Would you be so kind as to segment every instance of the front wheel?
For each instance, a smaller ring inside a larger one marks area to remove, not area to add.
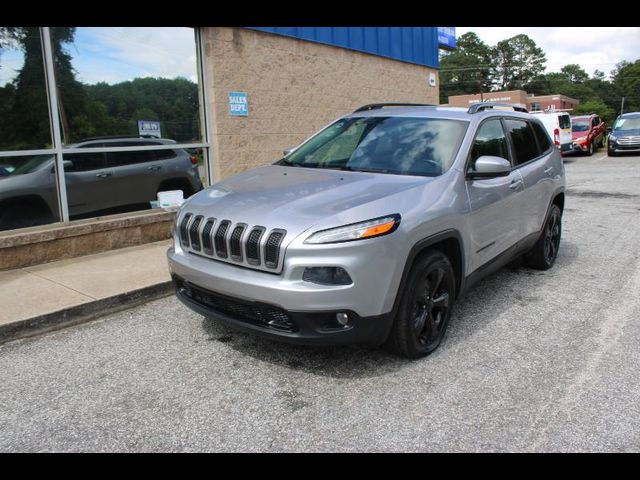
[[[554,204],[551,208],[545,226],[539,239],[533,248],[525,258],[525,262],[529,267],[541,270],[549,270],[554,264],[558,254],[561,236],[561,227],[562,213],[559,207]]]
[[[589,146],[588,155],[588,156],[592,156],[594,152],[594,142],[592,141]]]
[[[450,318],[455,296],[455,275],[449,259],[441,252],[437,250],[429,250],[421,255],[414,263],[408,277],[402,296],[395,322],[385,345],[391,352],[410,358],[418,358],[429,354],[437,348],[443,339]]]

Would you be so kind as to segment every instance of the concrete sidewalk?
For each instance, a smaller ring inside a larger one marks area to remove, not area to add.
[[[168,294],[172,290],[166,258],[166,253],[171,241],[164,241],[141,245],[14,270],[0,271],[0,342],[6,341],[89,320],[108,313],[130,307]]]

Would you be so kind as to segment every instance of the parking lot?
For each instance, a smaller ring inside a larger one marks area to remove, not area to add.
[[[414,362],[397,358],[380,350],[356,347],[315,349],[285,345],[230,330],[187,309],[172,296],[89,323],[0,346],[0,451],[640,451],[640,156],[607,158],[603,148],[592,157],[566,158],[568,189],[560,253],[555,267],[547,272],[533,271],[516,262],[479,283],[456,308],[443,344],[433,355]]]

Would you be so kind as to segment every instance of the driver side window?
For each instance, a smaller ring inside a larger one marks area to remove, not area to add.
[[[489,155],[499,157],[510,160],[509,150],[507,141],[500,119],[486,121],[479,128],[471,150],[470,168],[473,169],[476,161],[480,156]]]

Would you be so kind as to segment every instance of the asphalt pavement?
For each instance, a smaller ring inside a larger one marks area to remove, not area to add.
[[[569,188],[563,221],[563,235],[557,264],[548,272],[533,271],[516,261],[480,283],[456,306],[445,341],[433,355],[417,361],[402,360],[380,350],[356,347],[320,349],[285,345],[234,331],[189,310],[171,296],[82,325],[0,345],[0,451],[542,451],[640,451],[640,156],[607,158],[602,148],[592,157],[567,158],[565,163]]]

